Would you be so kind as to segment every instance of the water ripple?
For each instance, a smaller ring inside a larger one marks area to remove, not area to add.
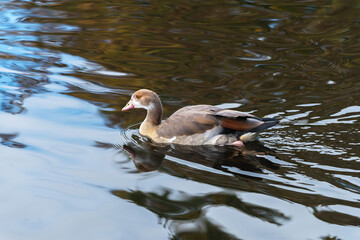
[[[259,53],[256,53],[249,50],[242,50],[245,52],[245,56],[243,57],[239,57],[239,59],[247,61],[266,61],[271,59],[271,56]]]

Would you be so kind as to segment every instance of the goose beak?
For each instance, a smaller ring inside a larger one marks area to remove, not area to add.
[[[124,111],[134,108],[134,105],[131,99],[125,106],[125,107],[122,108],[122,111]]]

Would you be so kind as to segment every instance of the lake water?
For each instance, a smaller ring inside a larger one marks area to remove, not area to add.
[[[360,1],[324,0],[295,1],[255,0],[196,1],[150,0],[101,1],[67,0],[0,0],[0,240],[31,239],[37,240],[60,239],[144,239],[148,240],[171,239],[197,239],[348,240],[360,239]],[[120,112],[133,92],[141,88],[149,88],[158,93],[163,101],[165,118],[181,107],[193,104],[211,104],[280,119],[280,124],[262,133],[260,141],[247,145],[244,151],[233,148],[180,147],[176,146],[158,147],[140,136],[137,130],[146,113],[142,110]]]

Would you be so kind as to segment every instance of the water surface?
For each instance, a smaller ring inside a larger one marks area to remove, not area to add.
[[[359,1],[229,1],[139,1],[90,1],[56,0],[26,1],[0,1],[0,189],[0,239],[7,239],[289,239],[360,239],[360,120],[360,40]],[[140,136],[137,130],[146,113],[141,110],[120,112],[132,93],[139,88],[149,88],[157,92],[163,101],[165,118],[180,107],[193,104],[211,104],[280,119],[279,125],[262,133],[260,141],[246,145],[246,151],[231,148],[156,146]]]

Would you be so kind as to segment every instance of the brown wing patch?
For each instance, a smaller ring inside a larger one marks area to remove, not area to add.
[[[221,120],[221,127],[222,125],[225,129],[226,128],[238,131],[247,131],[257,127],[265,123],[261,120],[262,119],[250,114],[238,111],[226,109],[221,109],[214,114],[217,118]]]
[[[247,119],[249,118],[242,119],[224,118],[222,118],[221,121],[221,126],[231,129],[241,131],[246,131],[254,128],[263,124],[263,122],[255,119]]]

